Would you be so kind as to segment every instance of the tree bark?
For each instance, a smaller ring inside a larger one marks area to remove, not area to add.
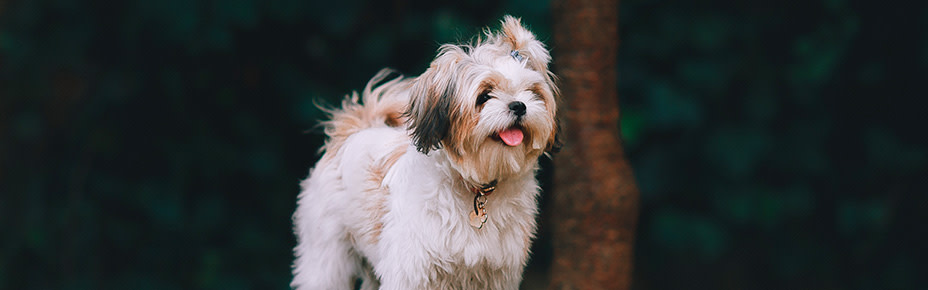
[[[562,151],[554,157],[555,180],[550,219],[552,227],[553,261],[550,271],[551,281],[548,289],[627,289],[631,286],[633,263],[633,249],[638,212],[639,193],[630,167],[625,157],[620,137],[618,96],[616,83],[617,71],[616,55],[618,50],[618,0],[554,0],[553,4],[554,18],[554,67],[561,81],[562,101],[560,106],[565,144]]]

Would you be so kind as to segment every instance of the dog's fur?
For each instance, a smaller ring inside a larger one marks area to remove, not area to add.
[[[476,40],[470,45],[443,45],[429,68],[417,78],[398,78],[383,82],[391,72],[383,70],[371,80],[361,94],[354,93],[344,101],[341,108],[330,110],[331,120],[324,123],[329,138],[322,149],[325,153],[302,185],[294,220],[298,242],[291,286],[297,289],[351,289],[358,278],[362,280],[361,289],[518,289],[536,227],[538,185],[534,177],[538,157],[556,146],[556,88],[548,68],[550,57],[543,44],[515,18],[506,15],[498,32],[486,32],[486,38]],[[494,183],[497,189],[487,196],[486,209],[488,219],[481,229],[471,226],[469,214],[474,212],[475,190]],[[524,141],[514,145],[502,142],[501,131],[515,127],[524,133]],[[524,115],[519,116],[513,105],[516,101],[524,103]]]

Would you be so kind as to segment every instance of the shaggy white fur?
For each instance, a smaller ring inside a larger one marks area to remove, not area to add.
[[[294,220],[298,242],[291,286],[297,289],[353,289],[356,279],[362,279],[361,289],[518,289],[536,227],[538,185],[534,177],[538,157],[556,146],[556,88],[548,68],[550,57],[544,46],[515,18],[506,16],[499,32],[490,32],[470,45],[444,45],[430,67],[420,77],[408,79],[401,77],[384,82],[390,71],[383,71],[373,78],[360,95],[354,93],[346,99],[341,108],[330,110],[331,120],[325,123],[328,139],[321,159],[302,185]],[[472,223],[471,213],[487,216],[485,223]],[[481,194],[486,205],[477,210],[475,199]]]

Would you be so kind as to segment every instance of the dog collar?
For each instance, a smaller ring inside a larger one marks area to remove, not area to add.
[[[466,184],[469,186],[467,186],[470,191],[476,195],[482,195],[486,196],[489,195],[494,192],[496,188],[497,180],[493,180],[492,182],[485,184],[477,186],[469,184]]]

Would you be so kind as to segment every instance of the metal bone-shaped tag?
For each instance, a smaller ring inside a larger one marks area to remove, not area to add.
[[[481,229],[483,225],[487,222],[488,216],[486,211],[485,206],[487,199],[486,195],[480,194],[475,196],[474,203],[474,211],[470,212],[470,225],[477,229]]]
[[[488,217],[486,211],[481,209],[480,211],[479,209],[479,214],[475,212],[470,212],[470,225],[477,229],[481,229],[488,219]]]

